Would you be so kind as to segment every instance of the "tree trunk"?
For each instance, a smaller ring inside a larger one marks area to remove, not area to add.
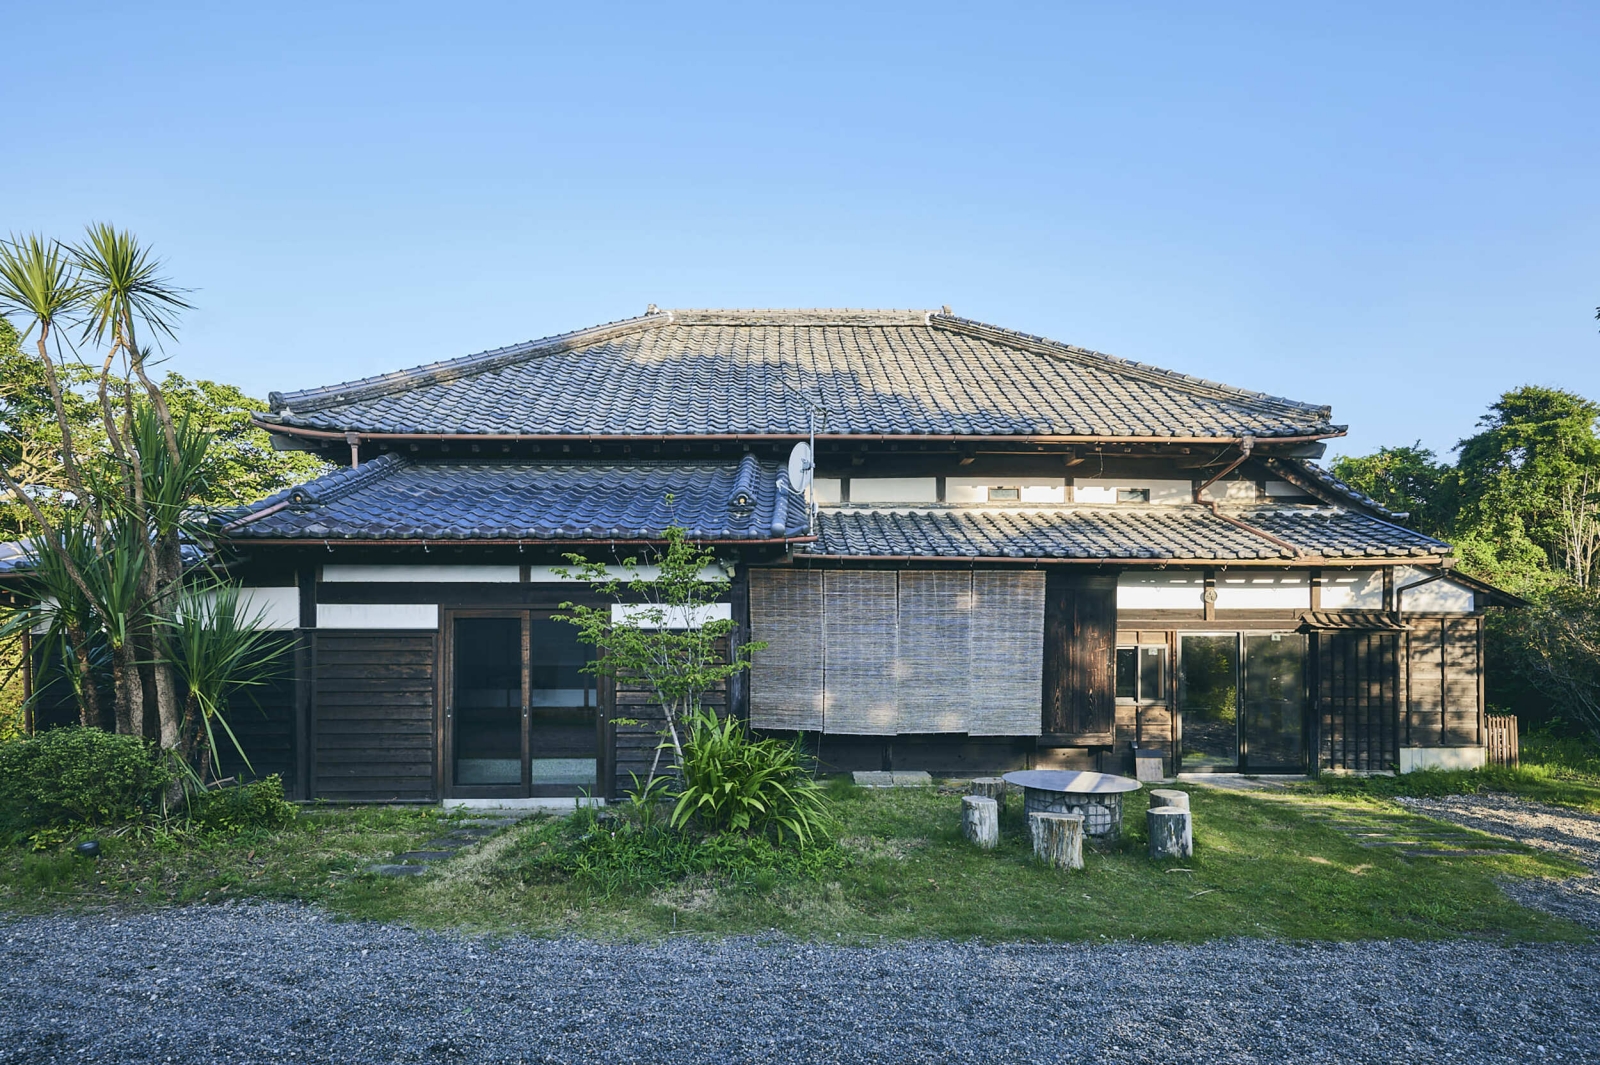
[[[157,622],[153,649],[154,675],[159,723],[159,740],[161,748],[170,750],[184,747],[177,682],[174,669],[165,652],[166,640],[161,621],[173,620],[182,574],[181,545],[176,528],[165,531],[157,540],[155,566],[156,595],[151,602]]]
[[[1149,839],[1149,854],[1152,859],[1177,858],[1188,858],[1192,856],[1193,848],[1190,811],[1170,806],[1148,809],[1147,814],[1147,827]]]
[[[968,795],[986,797],[994,800],[1000,813],[1004,813],[1007,786],[1002,777],[981,777],[972,779],[968,788]]]
[[[993,849],[997,846],[999,837],[999,807],[994,799],[982,796],[969,795],[962,798],[962,831],[965,838],[984,849]]]
[[[1029,815],[1034,854],[1037,859],[1054,868],[1071,869],[1083,869],[1084,815],[1041,812]]]
[[[103,704],[89,659],[89,643],[86,635],[78,624],[72,624],[67,627],[76,672],[78,676],[78,690],[80,705],[80,723],[85,726],[102,727]]]
[[[115,729],[118,734],[135,735],[142,731],[143,711],[143,692],[132,641],[128,640],[113,649],[113,671],[115,691]]]
[[[1154,809],[1165,808],[1190,809],[1189,794],[1178,790],[1162,789],[1158,789],[1150,791],[1149,808]]]

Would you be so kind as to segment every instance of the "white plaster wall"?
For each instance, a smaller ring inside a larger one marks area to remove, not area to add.
[[[1238,479],[1225,479],[1207,487],[1201,495],[1202,501],[1212,501],[1253,502],[1257,500],[1257,487],[1255,481]]]
[[[1320,600],[1321,608],[1332,610],[1346,609],[1379,610],[1383,609],[1383,572],[1377,569],[1344,571],[1324,569],[1322,573]]]
[[[240,589],[238,612],[241,618],[249,620],[259,615],[261,627],[273,630],[292,630],[299,626],[299,590],[295,587],[244,587]]]
[[[667,607],[665,617],[666,629],[697,628],[709,622],[731,620],[731,604],[715,603],[701,606],[691,613],[687,607]],[[657,628],[656,617],[645,617],[659,609],[643,605],[613,604],[611,608],[613,624],[631,620],[640,628]]]
[[[1401,747],[1400,752],[1400,772],[1407,773],[1425,769],[1466,770],[1482,768],[1486,762],[1486,752],[1482,746],[1469,747]]]
[[[322,569],[322,581],[329,583],[377,582],[488,583],[517,583],[520,579],[519,567],[514,565],[467,565],[402,564],[398,565],[325,565]]]
[[[1266,496],[1273,498],[1303,498],[1308,494],[1298,487],[1288,482],[1279,480],[1269,480],[1264,483]]]
[[[1126,571],[1119,576],[1117,590],[1117,605],[1120,610],[1180,610],[1192,612],[1204,609],[1204,578],[1201,572]]]
[[[992,487],[1020,488],[1020,503],[1060,504],[1066,500],[1065,478],[990,478],[984,479],[946,478],[945,500],[951,503],[982,503],[988,501],[988,491]]]
[[[528,577],[531,583],[582,583],[577,574],[577,567],[569,566],[556,567],[550,566],[532,566]],[[609,564],[605,569],[605,575],[627,581],[637,578],[647,581],[653,581],[659,578],[660,568],[654,565],[643,565],[633,569]],[[726,579],[732,575],[734,564],[730,562],[725,566],[707,566],[700,571],[700,580],[707,581]],[[564,576],[557,570],[565,570],[574,575]]]
[[[813,494],[818,505],[835,504],[841,501],[841,481],[836,478],[815,478],[813,482]]]
[[[1118,489],[1148,489],[1150,503],[1170,505],[1188,503],[1193,500],[1193,482],[1186,480],[1131,480],[1088,478],[1075,478],[1074,500],[1083,503],[1116,503]]]
[[[439,609],[435,604],[317,604],[317,627],[327,629],[417,629],[436,630],[439,625]]]
[[[850,478],[850,502],[857,503],[937,502],[937,483],[935,478]]]
[[[1217,572],[1216,578],[1217,599],[1216,606],[1220,610],[1243,609],[1309,609],[1310,603],[1309,571],[1250,570],[1241,569]]]
[[[1476,597],[1471,589],[1446,579],[1433,581],[1400,595],[1400,590],[1427,579],[1431,574],[1420,567],[1397,567],[1395,577],[1397,608],[1405,612],[1448,613],[1472,613]]]

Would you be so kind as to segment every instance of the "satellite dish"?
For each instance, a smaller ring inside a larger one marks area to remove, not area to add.
[[[803,494],[809,490],[812,480],[813,465],[811,448],[804,442],[799,442],[792,448],[788,461],[787,468],[789,484],[793,491]]]

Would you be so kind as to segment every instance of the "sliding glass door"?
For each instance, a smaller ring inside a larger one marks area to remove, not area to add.
[[[1305,636],[1295,633],[1241,633],[1181,634],[1179,671],[1180,698],[1181,769],[1189,771],[1299,772],[1304,770],[1305,690]]]
[[[595,681],[581,669],[592,657],[592,649],[579,641],[573,625],[530,611],[487,612],[461,611],[447,614],[449,665],[445,721],[449,795],[460,797],[572,796],[598,792],[601,724]]]

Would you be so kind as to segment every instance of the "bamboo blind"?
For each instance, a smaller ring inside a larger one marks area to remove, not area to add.
[[[751,640],[767,642],[768,647],[752,655],[750,707],[752,724],[762,728],[813,731],[823,728],[822,572],[788,569],[753,570],[749,584]]]
[[[973,608],[969,673],[974,694],[966,731],[973,735],[1039,735],[1041,728],[1045,578],[1042,572],[979,571],[973,571]]]
[[[899,638],[897,706],[897,731],[904,733],[966,732],[973,710],[971,642],[974,616],[972,573],[960,571],[910,571],[899,574]]]
[[[894,735],[898,730],[898,613],[897,576],[894,572],[864,571],[827,571],[824,575],[824,728],[826,732],[862,735]]]
[[[751,723],[762,728],[818,730],[841,734],[967,733],[974,735],[1035,735],[1039,734],[1043,657],[1044,577],[1038,572],[966,571],[829,571],[825,573],[772,569],[751,572],[751,636],[770,645],[754,657],[751,686]]]

